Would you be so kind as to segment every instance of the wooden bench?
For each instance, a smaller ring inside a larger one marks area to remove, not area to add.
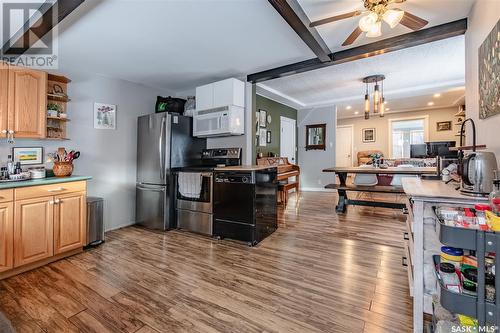
[[[392,186],[367,186],[353,185],[329,184],[324,187],[327,189],[333,189],[338,191],[339,198],[339,202],[336,207],[336,211],[340,213],[345,213],[347,205],[352,205],[376,207],[387,208],[399,209],[403,209],[407,206],[403,203],[365,200],[348,199],[346,191],[368,192],[373,193],[400,194],[404,194],[404,191],[402,187]]]
[[[294,164],[290,163],[286,157],[266,157],[262,158],[257,158],[257,165],[270,166],[277,167],[277,179],[280,183],[278,187],[279,194],[278,197],[285,206],[288,200],[288,193],[290,189],[295,189],[298,194],[300,187],[300,167]],[[296,177],[296,181],[291,181],[288,179],[292,177]]]

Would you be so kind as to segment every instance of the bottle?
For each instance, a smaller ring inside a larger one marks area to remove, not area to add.
[[[15,166],[12,157],[12,155],[8,155],[7,168],[8,173],[10,174],[14,174],[15,170]]]
[[[494,189],[489,195],[489,202],[493,212],[497,215],[499,215],[500,207],[500,181],[499,174],[497,170],[495,170],[494,173],[494,179],[493,183],[494,185]]]
[[[22,169],[21,164],[20,162],[16,162],[15,165],[15,174],[19,174],[22,173]]]

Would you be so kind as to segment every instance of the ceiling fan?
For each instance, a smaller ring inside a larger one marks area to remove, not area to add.
[[[347,38],[341,46],[351,45],[364,31],[367,37],[379,37],[381,34],[381,25],[383,20],[392,28],[396,27],[399,23],[415,31],[422,29],[429,22],[408,12],[395,8],[388,8],[393,4],[405,2],[407,0],[363,0],[364,6],[366,10],[360,10],[342,14],[315,21],[310,23],[310,28],[344,19],[363,15],[360,19],[358,26]]]

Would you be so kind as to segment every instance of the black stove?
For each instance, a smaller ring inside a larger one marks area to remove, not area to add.
[[[186,172],[210,172],[215,170],[215,168],[223,166],[236,166],[241,165],[241,158],[242,148],[212,148],[210,149],[204,149],[201,156],[200,163],[196,165],[186,166],[178,169],[175,171]]]

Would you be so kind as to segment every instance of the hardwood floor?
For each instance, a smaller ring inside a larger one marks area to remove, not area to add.
[[[344,217],[335,213],[336,194],[303,192],[299,201],[292,194],[286,211],[280,211],[280,229],[253,249],[233,241],[218,241],[181,231],[162,233],[131,227],[108,233],[106,243],[97,248],[0,282],[0,311],[4,312],[18,332],[249,332],[396,332],[410,332],[412,328],[412,304],[409,295],[406,271],[401,265],[404,223],[404,216],[396,210],[352,206]]]

